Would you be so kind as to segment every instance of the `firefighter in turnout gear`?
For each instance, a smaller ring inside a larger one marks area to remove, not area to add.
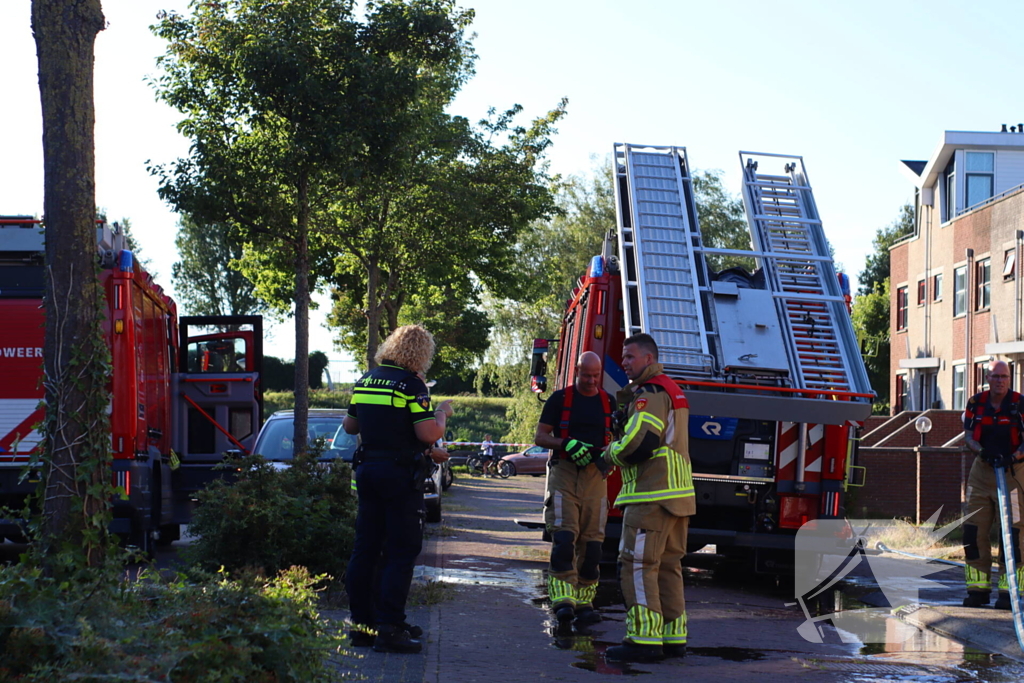
[[[978,456],[973,463],[968,479],[966,521],[964,525],[965,571],[968,595],[963,604],[968,607],[978,607],[989,604],[991,585],[991,550],[988,540],[993,519],[999,520],[995,467],[1005,468],[1008,493],[1011,499],[1013,551],[1016,564],[1018,585],[1024,585],[1024,569],[1021,562],[1021,530],[1024,526],[1021,513],[1024,508],[1024,433],[1024,400],[1020,394],[1010,390],[1010,373],[1007,363],[993,360],[988,369],[989,389],[974,396],[968,401],[964,414],[965,444]],[[1005,548],[1001,548],[999,562],[1002,569],[998,587],[999,595],[995,604],[996,609],[1011,610],[1009,588],[1005,573]]]
[[[608,509],[606,475],[600,450],[611,441],[612,398],[600,387],[603,376],[601,359],[595,352],[587,351],[579,357],[574,384],[553,393],[546,402],[535,433],[535,444],[553,451],[548,467],[544,505],[545,524],[552,541],[548,574],[548,589],[552,608],[560,625],[567,625],[574,620],[580,626],[601,621],[592,605],[600,575],[599,567]]]
[[[621,436],[606,448],[605,457],[609,463],[621,467],[622,488],[614,504],[623,509],[623,527],[619,558],[621,585],[627,611],[625,636],[622,645],[607,649],[606,658],[615,661],[656,661],[664,657],[686,656],[687,631],[681,561],[686,551],[689,517],[695,514],[695,499],[688,448],[689,404],[679,386],[662,372],[656,342],[648,334],[638,334],[624,340],[622,367],[632,382],[618,394],[619,404],[628,406],[626,420]]]
[[[405,623],[405,608],[416,559],[421,550],[425,515],[423,493],[428,457],[440,462],[447,459],[445,451],[428,447],[442,436],[452,409],[448,400],[431,412],[429,394],[423,378],[435,351],[434,339],[429,332],[416,324],[395,329],[380,347],[375,358],[379,366],[363,375],[356,383],[348,413],[342,424],[347,433],[360,435],[360,446],[353,461],[358,503],[354,545],[346,577],[353,627],[349,634],[353,647],[372,647],[379,652],[420,653],[422,628]]]

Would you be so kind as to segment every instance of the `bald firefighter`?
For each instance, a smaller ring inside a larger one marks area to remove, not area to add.
[[[626,420],[621,437],[608,446],[604,456],[608,463],[621,467],[622,488],[614,504],[623,509],[623,527],[619,558],[621,585],[627,610],[625,637],[622,644],[608,649],[605,656],[610,660],[646,662],[686,655],[687,630],[681,562],[686,551],[689,517],[695,513],[695,500],[688,446],[689,403],[679,386],[662,372],[656,343],[649,334],[638,334],[624,340],[622,366],[631,383],[617,394],[618,404],[627,406]]]
[[[1019,393],[1010,390],[1010,371],[1006,362],[994,361],[989,364],[987,377],[989,389],[969,398],[964,414],[965,444],[977,457],[971,467],[967,489],[967,514],[963,539],[965,549],[967,596],[962,604],[968,607],[979,607],[990,604],[992,550],[988,540],[992,520],[998,517],[998,500],[994,468],[1005,468],[1008,491],[1011,501],[1013,552],[1017,567],[1018,585],[1024,585],[1024,569],[1021,565],[1021,530],[1024,526],[1021,512],[1024,508],[1024,414],[1024,401]],[[1005,553],[1009,551],[1003,547],[998,560],[1002,568],[996,609],[1011,610],[1008,584],[1005,572]]]
[[[563,626],[575,620],[578,626],[599,622],[601,617],[592,607],[600,575],[599,566],[607,514],[607,488],[600,451],[610,442],[611,432],[612,399],[600,386],[603,375],[601,359],[595,352],[587,351],[579,356],[574,384],[553,393],[546,402],[535,432],[535,444],[553,450],[548,466],[544,507],[545,523],[552,540],[548,577],[549,596],[556,619]]]

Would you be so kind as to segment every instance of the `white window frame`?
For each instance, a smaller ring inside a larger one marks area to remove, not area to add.
[[[952,367],[952,410],[963,410],[966,405],[966,373],[966,364],[954,364]]]
[[[953,318],[966,314],[968,309],[967,288],[967,266],[963,265],[958,267],[954,268],[953,287]]]

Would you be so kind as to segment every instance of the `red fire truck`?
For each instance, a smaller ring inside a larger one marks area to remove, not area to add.
[[[873,396],[848,314],[842,284],[836,274],[801,157],[740,152],[744,184],[743,197],[751,233],[751,251],[718,249],[705,245],[700,230],[685,148],[616,144],[613,158],[618,226],[609,234],[602,254],[593,258],[569,300],[559,336],[554,389],[573,383],[577,359],[584,350],[596,351],[604,360],[604,388],[612,394],[629,382],[620,365],[623,338],[643,331],[654,336],[666,372],[685,389],[691,413],[688,427],[697,509],[688,533],[692,550],[714,543],[718,555],[752,561],[759,572],[782,573],[792,569],[795,532],[808,520],[844,517],[844,493],[863,473],[855,465],[856,428],[870,413]],[[544,392],[549,339],[534,341],[532,376],[533,390]],[[711,269],[715,256],[745,257],[757,264],[752,273],[740,268]],[[616,544],[621,532],[621,511],[612,511],[607,527],[609,545]],[[609,497],[613,502],[622,482],[614,471],[609,480]]]
[[[178,317],[175,304],[137,262],[117,227],[98,221],[96,231],[101,280],[106,296],[106,318],[102,327],[111,352],[110,423],[114,481],[125,493],[114,501],[113,531],[146,551],[155,543],[176,540],[180,524],[189,522],[197,490],[222,473],[213,469],[229,450],[248,452],[261,423],[262,407],[259,374],[262,363],[262,317],[255,316]],[[0,319],[0,406],[0,505],[18,511],[38,483],[37,470],[29,465],[41,437],[38,428],[43,416],[42,359],[43,340],[44,230],[32,217],[0,217]],[[20,519],[1,519],[0,535],[13,540],[24,538]]]

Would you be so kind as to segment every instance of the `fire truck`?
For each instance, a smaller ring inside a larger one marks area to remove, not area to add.
[[[752,562],[757,572],[791,572],[795,534],[809,520],[845,517],[844,495],[864,474],[855,464],[857,427],[871,414],[872,393],[849,316],[843,281],[836,273],[801,156],[740,152],[744,201],[752,247],[750,251],[712,248],[702,238],[685,147],[615,144],[613,157],[617,226],[606,238],[602,254],[593,257],[567,305],[559,336],[554,388],[573,384],[578,356],[589,349],[604,359],[604,388],[613,395],[629,382],[620,365],[623,339],[644,331],[656,340],[665,372],[683,387],[690,405],[689,440],[697,507],[688,532],[691,550],[714,544],[718,556]],[[531,381],[536,392],[547,390],[546,368],[551,339],[534,341]],[[713,257],[743,257],[757,265],[752,272],[737,267],[712,270]],[[606,529],[610,544],[617,543],[621,530],[621,512],[613,509]],[[609,479],[609,499],[614,502],[622,481],[614,471]]]
[[[98,220],[96,232],[100,280],[105,294],[105,318],[102,327],[111,355],[110,412],[113,483],[124,492],[114,499],[111,531],[145,551],[178,538],[180,526],[190,520],[197,492],[223,472],[215,468],[229,451],[249,452],[262,420],[262,400],[259,380],[262,361],[262,318],[258,316],[220,316],[178,317],[176,306],[127,248],[125,236],[117,227]],[[38,467],[34,465],[44,411],[42,386],[44,259],[44,230],[39,221],[23,216],[0,218],[0,353],[0,506],[19,511],[39,483]],[[0,521],[0,536],[19,541],[24,539],[23,520],[10,515]]]

